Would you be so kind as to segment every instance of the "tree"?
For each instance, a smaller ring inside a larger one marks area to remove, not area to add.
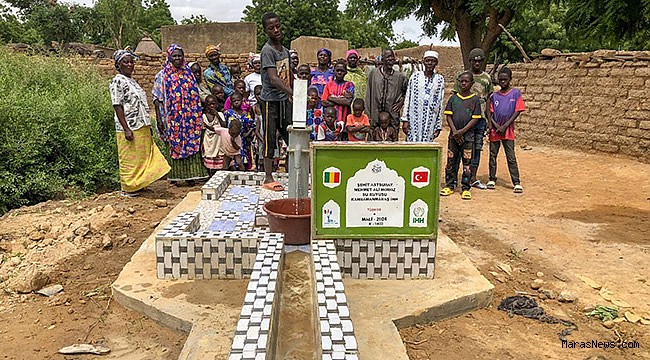
[[[55,41],[62,44],[64,43],[80,41],[83,36],[81,23],[75,21],[73,14],[68,6],[55,4],[56,5],[42,5],[32,8],[26,17],[28,26],[37,30],[45,44],[49,46],[51,42]]]
[[[261,20],[262,15],[270,10],[282,18],[283,30],[283,38],[286,46],[292,40],[300,36],[314,36],[343,39],[348,40],[351,48],[366,47],[386,47],[394,37],[392,27],[389,23],[379,21],[370,7],[366,7],[365,0],[359,0],[359,4],[349,2],[345,11],[341,12],[338,8],[339,0],[253,0],[252,4],[245,7],[243,21],[257,22],[258,32],[258,47],[261,48],[266,41],[266,36],[263,31]]]
[[[127,45],[135,46],[141,38],[142,34],[139,29],[138,22],[144,9],[140,0],[97,0],[95,8],[100,16],[110,38],[107,45],[118,48],[122,48]]]
[[[410,48],[419,46],[419,43],[406,39],[402,38],[398,42],[393,45],[393,49],[397,50],[402,49]]]
[[[260,49],[266,41],[266,36],[261,21],[263,14],[270,11],[275,13],[281,18],[283,27],[283,41],[288,48],[290,41],[300,36],[318,36],[332,38],[337,37],[338,31],[337,25],[339,21],[340,15],[338,8],[338,0],[253,0],[251,5],[246,6],[242,20],[256,23],[258,34],[258,48]]]
[[[203,24],[210,23],[212,22],[203,15],[201,14],[196,16],[191,14],[190,18],[184,18],[181,20],[181,24],[185,25],[194,24]]]
[[[144,9],[138,22],[140,30],[149,35],[160,47],[161,43],[161,32],[160,30],[162,26],[175,25],[176,23],[172,16],[168,5],[165,0],[145,0],[144,5]]]
[[[28,27],[22,22],[6,7],[0,4],[0,42],[5,43],[23,43],[30,44],[41,43],[42,40],[38,32],[34,28]]]
[[[414,13],[419,20],[423,21],[423,31],[430,36],[438,35],[438,25],[443,24],[447,27],[441,33],[443,38],[451,40],[454,33],[458,36],[465,65],[469,68],[468,56],[471,49],[479,47],[488,53],[502,32],[500,25],[507,27],[513,19],[518,9],[522,8],[532,0],[474,0],[470,1],[460,0],[369,0],[372,6],[378,10],[382,15],[390,21],[406,18]],[[353,1],[367,1],[365,0],[349,0]]]

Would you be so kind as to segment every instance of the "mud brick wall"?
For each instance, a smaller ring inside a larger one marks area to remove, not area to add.
[[[553,60],[537,60],[532,63],[509,64],[513,72],[512,85],[521,90],[528,110],[517,121],[517,136],[520,143],[524,141],[533,143],[558,145],[565,148],[593,152],[618,154],[648,163],[650,162],[650,61],[620,61],[590,62],[566,61],[560,57]]]
[[[154,82],[155,76],[162,68],[165,59],[165,55],[161,53],[160,55],[154,54],[139,54],[140,60],[136,63],[133,77],[145,91],[151,106],[151,92]],[[113,59],[101,59],[86,57],[76,57],[71,59],[72,62],[84,66],[94,66],[102,74],[111,78],[116,74]],[[221,62],[227,66],[239,64],[242,69],[242,76],[247,75],[246,66],[248,62],[248,53],[244,54],[221,54]],[[208,66],[209,62],[203,53],[187,53],[185,56],[187,62],[199,62],[204,70]]]

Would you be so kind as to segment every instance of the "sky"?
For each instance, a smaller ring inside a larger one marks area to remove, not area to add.
[[[252,0],[166,0],[169,5],[173,17],[178,22],[184,18],[188,18],[192,15],[203,15],[210,20],[220,22],[233,22],[240,21],[243,16],[243,10],[245,6],[251,4]],[[424,37],[419,22],[413,17],[395,23],[393,27],[395,34],[409,40],[415,41],[422,45],[427,45],[432,44],[436,45],[459,46],[457,41],[452,42],[440,40],[436,38]],[[76,0],[78,1],[71,1],[89,6],[93,5],[94,0]],[[338,8],[344,9],[347,0],[341,0]]]

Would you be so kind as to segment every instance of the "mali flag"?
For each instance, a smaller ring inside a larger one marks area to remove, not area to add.
[[[341,173],[337,171],[325,171],[323,175],[323,180],[324,184],[339,184],[341,179]]]

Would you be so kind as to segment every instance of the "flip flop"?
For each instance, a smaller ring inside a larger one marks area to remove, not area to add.
[[[470,200],[472,199],[471,192],[468,190],[466,190],[461,193],[461,198],[464,200]]]
[[[440,191],[440,195],[443,196],[448,196],[454,193],[454,190],[448,187],[446,187],[441,190]]]
[[[265,183],[261,186],[264,188],[273,191],[282,191],[284,190],[284,186],[276,181],[269,183]]]
[[[514,193],[523,193],[523,187],[521,185],[517,184],[518,185],[515,185],[513,189],[514,191]]]
[[[488,181],[488,183],[486,185],[488,189],[495,189],[496,184],[495,181]]]

